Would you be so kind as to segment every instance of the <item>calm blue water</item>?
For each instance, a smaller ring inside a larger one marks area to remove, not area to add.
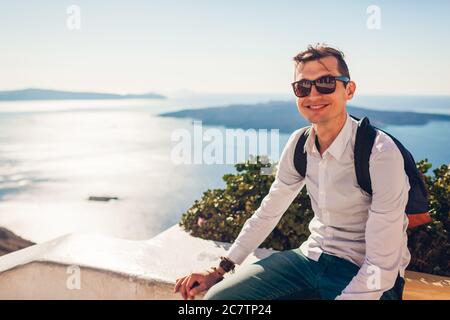
[[[174,119],[157,117],[157,113],[187,108],[226,105],[232,103],[252,103],[285,98],[281,96],[241,95],[206,95],[186,97],[162,101],[55,101],[5,102],[0,105],[0,225],[11,229],[26,238],[39,242],[70,232],[92,232],[130,239],[147,239],[178,222],[182,213],[209,188],[224,187],[223,174],[235,171],[233,165],[184,164],[180,166],[172,162],[171,153],[175,144],[171,139],[171,133],[180,129],[192,130],[192,122],[187,119]],[[436,122],[423,126],[389,127],[385,129],[392,133],[412,151],[416,160],[427,158],[435,165],[450,162],[450,123]],[[398,97],[390,101],[380,97],[384,102],[384,106],[393,110],[406,110],[401,105],[409,105],[410,111],[428,102],[429,112],[450,113],[450,98],[437,98],[435,104],[430,97],[422,101],[405,99],[403,104]],[[110,202],[98,202],[86,201],[90,195],[105,195],[118,196],[121,200]],[[281,151],[289,135],[279,135],[279,147]],[[377,99],[365,98],[368,105],[379,103]]]

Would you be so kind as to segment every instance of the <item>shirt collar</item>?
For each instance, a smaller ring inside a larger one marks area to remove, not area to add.
[[[352,129],[352,122],[351,118],[347,112],[346,121],[338,135],[324,153],[323,155],[324,157],[326,153],[330,153],[335,159],[340,160],[341,157],[346,148],[347,144],[351,137]],[[309,130],[310,132],[305,144],[305,151],[312,155],[315,154],[321,156],[315,145],[316,133],[312,125]]]

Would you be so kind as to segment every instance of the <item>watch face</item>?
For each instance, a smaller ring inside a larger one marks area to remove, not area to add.
[[[231,267],[229,262],[225,260],[222,260],[220,264],[220,265],[224,270],[228,272],[229,271]]]
[[[226,258],[225,257],[221,257],[220,267],[221,267],[227,272],[232,271],[230,270],[234,269],[234,263]]]

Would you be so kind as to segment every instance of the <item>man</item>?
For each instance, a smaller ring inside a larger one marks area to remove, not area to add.
[[[304,179],[295,169],[293,159],[296,144],[306,127],[296,130],[290,137],[281,155],[274,183],[258,209],[245,223],[239,235],[217,268],[212,271],[191,274],[177,280],[174,292],[180,291],[184,298],[192,298],[200,292],[209,289],[203,299],[401,299],[403,289],[405,269],[411,259],[407,246],[407,233],[408,219],[405,212],[410,186],[404,167],[403,157],[392,139],[378,129],[369,162],[372,187],[372,197],[359,188],[354,167],[354,151],[355,137],[358,124],[346,111],[346,104],[354,95],[357,85],[352,81],[342,52],[324,45],[311,46],[296,56],[294,92],[297,97],[297,106],[299,113],[313,125],[305,145],[307,156],[307,172]],[[241,264],[249,254],[259,246],[275,227],[291,203],[305,185],[311,200],[314,216],[309,225],[311,235],[299,248],[277,252],[255,263],[241,267],[238,271],[224,278],[224,273],[233,269],[235,264]]]

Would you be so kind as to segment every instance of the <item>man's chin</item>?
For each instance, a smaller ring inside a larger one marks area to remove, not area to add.
[[[318,113],[320,112],[315,113],[303,112],[302,111],[301,116],[310,123],[312,124],[316,124],[327,123],[330,119],[330,115],[327,113]]]
[[[324,115],[312,115],[314,116],[310,116],[306,119],[312,124],[319,124],[327,122],[327,117]]]

